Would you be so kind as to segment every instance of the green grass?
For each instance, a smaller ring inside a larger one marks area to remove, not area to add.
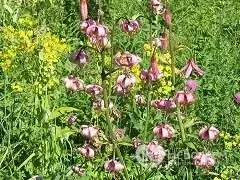
[[[62,79],[69,74],[76,74],[87,83],[100,83],[100,76],[96,76],[99,69],[98,59],[93,55],[93,60],[83,69],[77,68],[68,61],[68,53],[62,54],[54,70],[54,75],[61,82],[53,88],[46,91],[42,94],[35,92],[32,85],[35,81],[34,77],[43,77],[43,69],[41,69],[40,54],[36,53],[33,57],[28,57],[23,52],[15,60],[19,66],[14,71],[7,73],[0,69],[0,92],[0,179],[27,179],[35,175],[39,175],[49,179],[80,179],[71,171],[71,166],[78,163],[87,166],[87,174],[92,179],[110,179],[111,177],[108,173],[104,172],[103,165],[106,160],[111,157],[111,148],[103,146],[102,151],[98,149],[98,157],[88,162],[77,153],[76,148],[83,144],[83,140],[76,129],[81,125],[95,122],[101,127],[106,127],[104,117],[91,111],[91,98],[83,93],[71,94],[65,90]],[[206,74],[202,77],[196,77],[200,86],[197,92],[198,99],[194,107],[190,107],[189,117],[196,118],[206,124],[214,125],[219,129],[234,135],[240,133],[240,107],[234,103],[233,95],[240,90],[240,57],[239,53],[240,35],[240,2],[233,0],[225,1],[195,0],[180,1],[174,0],[172,4],[174,39],[177,45],[185,45],[191,49],[198,64],[205,70]],[[77,48],[82,41],[86,40],[85,36],[79,30],[78,2],[67,0],[39,1],[33,6],[30,1],[10,1],[5,1],[5,5],[0,10],[0,29],[10,25],[16,28],[31,30],[31,26],[22,27],[18,22],[18,18],[28,14],[37,21],[34,27],[39,34],[48,31],[60,38],[66,38],[70,50]],[[111,27],[113,22],[120,17],[132,17],[136,15],[144,15],[144,3],[140,1],[117,0],[111,1],[105,0],[105,3],[111,2],[109,6],[103,6],[104,15],[102,20]],[[143,44],[149,41],[149,26],[144,18],[140,20],[142,25],[140,33],[130,39],[118,30],[118,24],[115,26],[117,30],[112,44],[114,52],[128,50],[144,57]],[[120,99],[113,98],[123,115],[121,119],[117,119],[117,125],[128,130],[127,135],[135,135],[143,124],[145,119],[145,111],[138,110],[139,114],[132,111],[131,98]],[[235,148],[226,150],[224,146],[224,140],[220,139],[212,145],[204,146],[217,153],[226,152],[226,160],[218,158],[216,168],[210,171],[220,174],[228,167],[237,166],[240,159],[239,149]],[[190,175],[195,179],[212,179],[216,176],[208,176],[191,165],[187,165],[179,168],[171,167],[168,171],[161,169],[161,172],[149,171],[153,173],[152,177],[159,175],[163,179],[191,179]],[[142,173],[141,168],[133,160],[134,153],[132,149],[124,146],[122,150],[128,167],[134,179]],[[66,123],[67,116],[71,113],[71,109],[64,109],[58,114],[55,110],[61,107],[73,107],[79,110],[73,112],[77,114],[79,121],[75,127],[68,127]],[[181,68],[189,57],[189,51],[182,50],[176,53],[176,66]],[[20,81],[24,89],[22,93],[12,92],[11,83]],[[91,7],[90,14],[95,18],[97,7],[94,1],[90,1]],[[11,44],[5,42],[0,33],[0,51]],[[162,24],[153,24],[154,34],[164,29]],[[156,123],[162,116],[152,111],[152,123]],[[175,146],[173,142],[166,142],[165,146],[172,150]],[[228,176],[233,179],[239,177],[240,172],[236,169],[236,173]],[[202,151],[203,147],[199,145],[194,142],[196,147]],[[143,67],[148,65],[148,60],[144,59]],[[203,124],[196,124],[195,130],[199,129]],[[177,142],[176,149],[182,148]],[[156,22],[162,22],[159,17]],[[54,114],[57,118],[50,118]],[[104,134],[106,128],[102,128]],[[41,51],[40,45],[37,50]],[[32,73],[38,74],[33,77]],[[127,106],[122,105],[127,102]]]

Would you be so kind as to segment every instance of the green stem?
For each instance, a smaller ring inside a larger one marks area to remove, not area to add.
[[[147,139],[148,125],[149,124],[150,116],[150,112],[151,98],[150,88],[151,90],[150,85],[150,83],[148,83],[147,88],[147,116],[145,124],[144,133],[144,140],[146,143]]]
[[[184,144],[186,141],[186,136],[183,123],[181,116],[180,108],[178,104],[177,106],[177,118],[178,120],[181,133],[182,141]]]
[[[111,121],[110,115],[108,93],[108,88],[109,88],[107,84],[107,78],[105,70],[105,52],[103,51],[101,52],[102,64],[102,76],[101,74],[102,79],[103,95],[104,105],[106,110],[105,111],[106,120],[110,137],[111,140],[114,147],[115,147],[116,153],[121,162],[124,166],[125,167],[124,170],[125,178],[128,179],[129,179],[129,175],[123,158],[118,145],[116,137],[114,133],[114,132]]]
[[[169,47],[171,58],[171,71],[172,81],[174,85],[175,83],[175,78],[176,80],[175,75],[175,57],[174,53],[173,38],[172,27],[172,23],[168,25],[169,33]],[[168,1],[166,5],[168,11],[169,10],[170,12],[170,2]]]

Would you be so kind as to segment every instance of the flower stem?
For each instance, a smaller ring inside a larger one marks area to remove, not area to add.
[[[124,174],[126,179],[129,179],[129,175],[124,161],[120,150],[117,141],[116,136],[115,136],[111,121],[109,107],[109,102],[108,89],[110,88],[112,88],[107,85],[107,78],[105,70],[105,52],[103,51],[101,52],[102,66],[102,76],[101,74],[102,79],[103,95],[104,105],[106,110],[105,111],[106,120],[110,137],[111,140],[114,147],[115,147],[116,153],[121,162],[124,166]]]
[[[176,80],[175,75],[175,57],[174,53],[173,40],[172,25],[172,24],[171,22],[168,26],[169,32],[169,47],[171,58],[171,71],[172,81],[174,85],[175,83],[175,78]],[[170,3],[168,0],[166,3],[167,10],[171,11],[170,10]]]
[[[147,88],[147,116],[145,124],[144,133],[144,139],[145,143],[147,140],[147,136],[148,126],[150,118],[150,112],[151,98],[150,88],[151,90],[150,85],[150,83],[148,83]]]
[[[183,123],[182,121],[180,108],[178,104],[177,106],[177,118],[178,120],[181,133],[182,143],[185,143],[186,141],[186,136]]]

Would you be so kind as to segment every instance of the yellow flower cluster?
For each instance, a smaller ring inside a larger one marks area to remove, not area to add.
[[[240,133],[233,135],[231,135],[227,132],[221,132],[220,135],[220,140],[221,138],[224,142],[225,148],[230,150],[234,148],[240,148]]]
[[[11,84],[11,88],[13,92],[23,92],[23,89],[20,83],[21,82],[15,82]]]
[[[29,72],[29,76],[33,77],[36,80],[35,85],[35,89],[38,89],[38,92],[41,92],[41,89],[45,86],[50,87],[50,88],[57,84],[58,84],[58,77],[56,77],[56,67],[59,60],[62,54],[69,52],[69,47],[65,39],[61,39],[49,32],[41,33],[43,32],[38,32],[36,28],[30,27],[32,19],[28,17],[26,18],[19,18],[20,24],[24,23],[29,25],[28,29],[24,28],[15,28],[11,26],[7,26],[2,28],[0,37],[3,42],[3,47],[0,51],[0,65],[3,71],[10,71],[22,67],[20,63],[24,63],[24,66],[28,69],[34,69]],[[19,92],[23,90],[13,83],[12,89]],[[40,67],[36,67],[35,61],[39,62]],[[21,62],[17,59],[25,59],[25,62]],[[42,72],[39,75],[38,72]]]

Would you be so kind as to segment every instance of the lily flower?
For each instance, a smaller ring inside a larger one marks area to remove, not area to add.
[[[212,127],[208,127],[206,126],[202,128],[199,133],[199,137],[204,140],[207,140],[212,141],[218,138],[219,132],[219,130],[214,127],[210,126]]]
[[[115,56],[114,59],[117,66],[130,67],[131,67],[139,63],[140,62],[140,58],[137,56],[128,52],[122,53],[118,52]]]
[[[237,104],[240,104],[240,92],[239,92],[235,94],[234,97],[235,100]]]
[[[171,139],[173,137],[174,133],[175,132],[173,127],[171,125],[167,124],[164,124],[156,126],[153,130],[153,132],[158,138],[163,139]]]
[[[79,78],[72,75],[70,75],[64,79],[65,87],[70,90],[74,92],[76,92],[74,91],[84,90],[84,82],[80,79]]]
[[[165,111],[169,111],[174,110],[176,109],[176,105],[172,98],[162,98],[164,99],[157,100],[153,100],[152,102],[152,106],[157,109]]]
[[[140,79],[144,80],[142,81],[152,82],[156,81],[163,77],[163,73],[159,71],[157,61],[155,56],[152,56],[151,61],[150,67],[148,71],[146,70],[142,70],[140,75]]]
[[[197,74],[202,76],[205,72],[199,68],[199,66],[195,63],[194,59],[190,58],[192,59],[189,59],[187,63],[179,72],[180,73],[184,73],[185,77],[188,78],[194,70]]]
[[[188,105],[193,103],[193,101],[194,103],[196,99],[194,94],[192,92],[178,91],[177,91],[175,96],[176,102],[180,104],[181,105]]]
[[[98,132],[98,129],[94,128],[93,126],[83,125],[80,127],[80,132],[84,137],[88,139],[92,139],[97,136]]]
[[[77,51],[70,54],[70,58],[71,62],[72,62],[79,65],[83,65],[87,63],[89,59],[89,57],[85,51],[81,48],[77,50]]]
[[[214,166],[215,166],[216,163],[214,158],[212,154],[208,153],[204,153],[200,152],[196,154],[193,159],[195,166],[206,168],[210,168]]]
[[[87,158],[93,158],[95,154],[94,149],[93,149],[88,145],[86,145],[77,149],[79,153],[83,156]]]
[[[157,141],[154,141],[150,142],[147,146],[146,150],[146,154],[150,161],[154,162],[161,163],[166,155],[166,153],[163,147],[159,145]]]
[[[112,172],[119,172],[123,170],[124,168],[124,167],[121,163],[117,161],[112,159],[112,160],[107,161],[104,165],[104,169],[107,171]]]
[[[140,25],[139,21],[135,20],[128,20],[126,19],[120,22],[120,27],[123,32],[128,33],[132,33],[138,31],[140,27]]]
[[[89,84],[91,85],[87,85],[85,89],[86,93],[91,94],[89,95],[96,96],[102,94],[103,90],[104,89],[100,86],[95,84]]]

